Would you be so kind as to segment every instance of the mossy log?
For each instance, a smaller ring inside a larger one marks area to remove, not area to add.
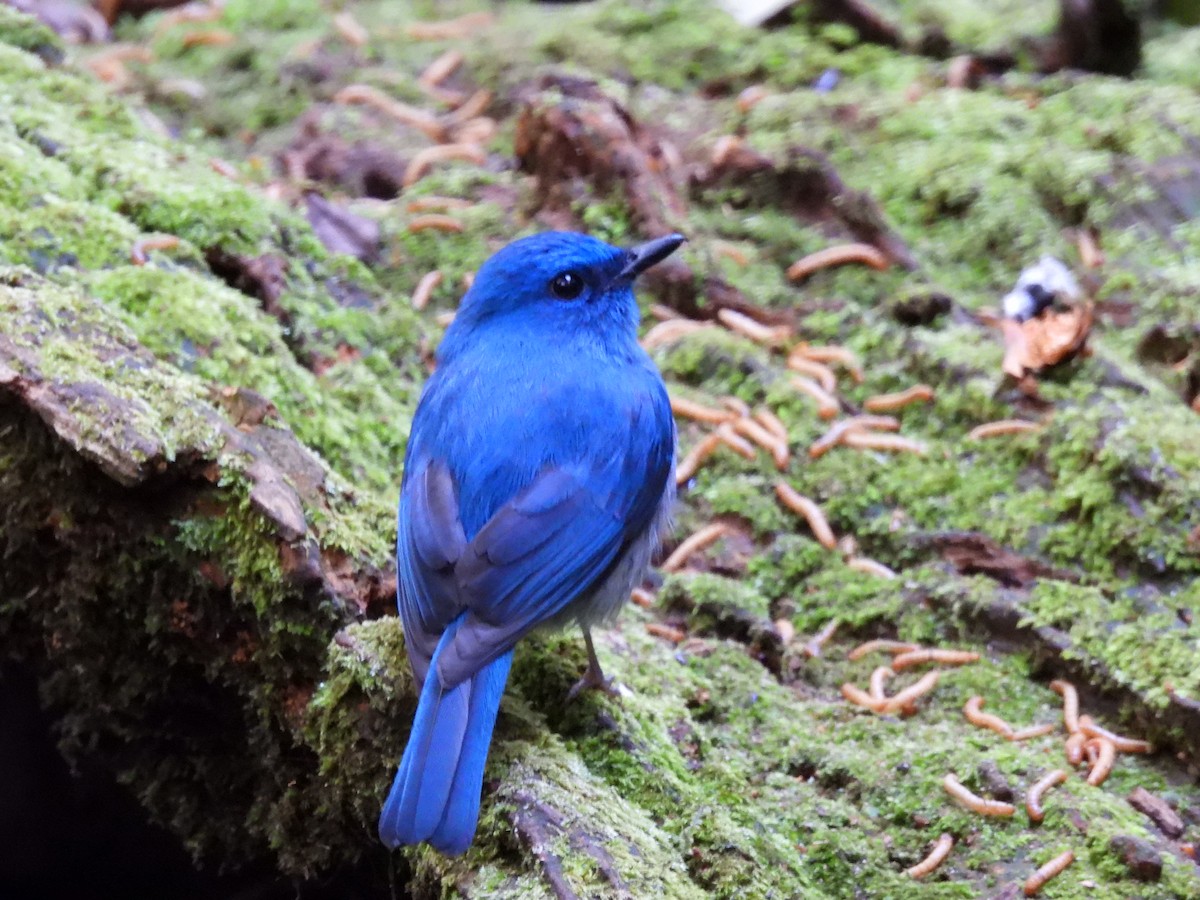
[[[406,4],[354,3],[352,12],[377,35],[368,54],[345,42],[318,3],[228,2],[218,23],[234,42],[190,45],[156,15],[123,28],[155,51],[119,93],[88,75],[89,51],[69,51],[34,21],[0,6],[0,631],[5,654],[35,668],[65,756],[107,769],[208,866],[271,860],[283,873],[310,879],[363,859],[386,867],[373,827],[415,705],[394,604],[393,511],[408,424],[432,346],[468,272],[513,235],[552,224],[582,227],[620,243],[650,222],[684,228],[693,239],[680,269],[651,296],[710,319],[718,305],[751,311],[813,343],[844,343],[864,362],[864,383],[838,382],[843,408],[856,411],[870,395],[927,382],[936,399],[898,414],[927,453],[892,455],[840,447],[810,462],[804,451],[828,426],[790,385],[784,354],[712,325],[655,350],[673,393],[716,405],[724,395],[771,409],[787,427],[792,456],[786,470],[720,450],[683,490],[679,536],[716,517],[729,532],[598,640],[602,662],[628,689],[625,698],[563,699],[586,661],[576,634],[540,635],[520,647],[499,721],[475,848],[453,861],[419,847],[389,860],[414,897],[1008,897],[1044,861],[1070,848],[1078,859],[1046,896],[1184,898],[1200,894],[1200,664],[1200,417],[1189,408],[1188,353],[1196,357],[1197,221],[1154,193],[1200,131],[1200,103],[1186,87],[1195,32],[1164,30],[1149,41],[1143,78],[1010,73],[971,92],[948,87],[943,62],[858,40],[844,26],[797,23],[772,32],[735,31],[708,3],[601,4],[547,18],[517,5],[467,41],[387,37]],[[1075,260],[1070,228],[1100,232],[1107,256],[1091,353],[1044,375],[1035,401],[1004,381],[1000,338],[978,318],[1042,252]],[[311,146],[370,149],[353,158],[395,175],[429,139],[372,109],[329,102],[339,87],[366,80],[417,103],[416,73],[448,47],[465,53],[460,91],[488,87],[497,124],[485,167],[441,166],[412,186],[318,166]],[[1062,760],[1062,733],[1017,744],[968,724],[960,708],[975,693],[1012,723],[1059,722],[1053,677],[1073,677],[1087,709],[1108,726],[1154,740],[1155,755],[1124,756],[1099,788],[1075,776],[1049,796],[1046,820],[984,819],[953,805],[939,787],[950,771],[975,788],[1023,790]],[[878,716],[843,701],[842,682],[865,684],[878,659],[848,660],[851,646],[878,636],[977,650],[981,662],[949,671],[912,717]],[[384,183],[399,200],[350,203],[381,226],[383,252],[372,267],[326,251],[303,217],[270,197],[271,156],[300,161],[333,195]],[[821,503],[835,532],[898,574],[887,579],[852,568],[774,499],[780,478]],[[824,270],[795,286],[782,273],[799,256],[842,239],[873,240],[899,266]],[[943,4],[937,25],[960,50],[1017,35],[1016,17]],[[412,230],[414,198],[469,199],[459,234]],[[594,166],[551,170],[520,148],[575,139]],[[1164,799],[1184,824],[1167,835],[1124,799],[1137,787]],[[975,424],[1016,415],[1044,420],[1041,430],[984,442],[966,438]],[[713,167],[712,150],[734,130],[753,157],[753,179]],[[904,874],[943,831],[956,838],[952,857],[925,883]],[[425,313],[412,311],[406,294],[434,267],[446,276]],[[1130,841],[1162,861],[1151,884],[1125,860]],[[901,3],[896,27],[911,47],[930,22]],[[252,158],[230,178],[212,160],[250,142]],[[204,82],[201,102],[178,104],[179,74]],[[807,87],[833,65],[844,83],[829,97]],[[816,657],[804,641],[836,619],[841,628]],[[590,103],[627,127],[588,128]],[[1030,3],[1029,28],[1052,19],[1053,4]],[[706,430],[680,419],[683,452]],[[164,234],[180,242],[135,254],[138,243]],[[541,144],[527,129],[575,123]],[[740,90],[762,82],[766,99],[738,104]],[[796,180],[819,187],[819,204],[794,195]]]

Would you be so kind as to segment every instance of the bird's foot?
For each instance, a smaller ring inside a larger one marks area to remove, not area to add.
[[[620,700],[623,688],[613,679],[605,676],[598,660],[589,630],[585,626],[584,634],[589,663],[587,668],[582,676],[573,686],[568,693],[567,701],[574,700],[582,691],[591,689],[599,690],[611,697]]]

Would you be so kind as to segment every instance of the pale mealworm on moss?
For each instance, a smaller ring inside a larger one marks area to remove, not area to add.
[[[201,46],[226,46],[235,42],[237,38],[235,34],[229,31],[221,29],[211,29],[188,32],[180,37],[180,44],[184,49]]]
[[[655,598],[653,593],[643,588],[638,587],[631,590],[630,601],[641,608],[652,608],[655,604]]]
[[[1044,724],[1034,725],[1014,730],[1007,738],[1012,741],[1018,742],[1052,734],[1056,730],[1056,726],[1049,723]]]
[[[1030,820],[1039,824],[1044,818],[1044,811],[1042,803],[1044,793],[1050,788],[1066,781],[1069,774],[1064,770],[1055,768],[1032,785],[1027,792],[1026,805],[1026,810]]]
[[[423,71],[418,78],[419,82],[425,85],[434,86],[438,85],[453,73],[464,61],[464,55],[456,49],[450,49],[445,51],[433,60]]]
[[[788,359],[786,364],[789,369],[814,380],[827,392],[832,394],[836,389],[836,376],[833,370],[823,363],[799,355],[791,354]]]
[[[760,84],[755,84],[747,87],[740,92],[736,100],[736,104],[739,110],[744,113],[747,112],[769,95],[768,89],[764,86]]]
[[[985,799],[973,793],[967,788],[952,774],[947,774],[943,780],[943,787],[946,792],[961,805],[968,809],[981,815],[997,817],[1012,817],[1015,813],[1015,807],[1011,804],[1000,801]]]
[[[492,92],[485,89],[480,89],[471,94],[462,104],[458,106],[447,116],[447,120],[453,124],[461,125],[479,117],[486,111],[493,98]]]
[[[918,384],[899,392],[875,395],[864,400],[864,409],[870,412],[889,412],[917,402],[928,402],[933,400],[935,396],[934,388],[925,384]]]
[[[676,468],[676,485],[682,485],[692,478],[707,459],[723,442],[722,437],[715,432],[704,437],[680,462]]]
[[[982,696],[976,695],[969,698],[963,708],[964,715],[971,724],[994,731],[1007,738],[1011,737],[1013,730],[1012,726],[1002,718],[994,714],[982,712],[982,708],[985,702]]]
[[[1033,897],[1044,887],[1046,883],[1066,869],[1074,860],[1074,852],[1066,851],[1040,867],[1028,878],[1024,884],[1023,892],[1026,897]]]
[[[650,634],[664,639],[674,644],[679,644],[687,637],[686,632],[679,628],[664,623],[654,622],[646,623],[646,631]]]
[[[861,415],[851,417],[836,423],[823,435],[809,447],[808,454],[813,459],[818,458],[842,442],[845,436],[853,431],[864,431],[877,430],[894,431],[899,429],[901,423],[893,416]]]
[[[1091,737],[1085,745],[1085,752],[1094,747],[1096,751],[1095,758],[1086,780],[1089,785],[1098,786],[1104,782],[1110,774],[1115,761],[1116,747],[1112,741],[1103,737]]]
[[[744,267],[749,264],[750,260],[747,254],[740,248],[735,245],[720,241],[716,241],[712,243],[712,248],[715,255],[722,256],[729,259],[739,266]]]
[[[369,105],[399,122],[415,128],[435,140],[440,141],[445,133],[445,128],[436,116],[427,111],[393,99],[374,87],[362,84],[354,84],[341,89],[334,96],[333,101],[340,105]]]
[[[130,260],[133,265],[142,266],[148,262],[148,253],[153,250],[169,250],[176,249],[181,243],[181,239],[173,235],[153,235],[135,241],[130,250]]]
[[[742,146],[742,139],[735,135],[723,135],[714,142],[710,157],[712,165],[717,166],[721,166],[728,160],[729,156]]]
[[[791,329],[786,326],[771,326],[765,325],[745,314],[729,308],[724,308],[717,311],[717,318],[726,328],[751,340],[771,347],[776,346],[788,340],[791,335]]]
[[[1073,734],[1079,731],[1079,702],[1077,689],[1071,682],[1061,679],[1057,679],[1049,683],[1050,689],[1061,696],[1063,700],[1063,721],[1068,733]]]
[[[839,620],[835,619],[829,622],[803,645],[802,650],[805,655],[811,658],[820,658],[825,644],[833,637],[840,625]]]
[[[880,666],[872,671],[869,681],[869,695],[874,699],[881,703],[885,702],[888,698],[886,694],[885,687],[887,680],[894,677],[895,673],[890,667]]]
[[[369,41],[369,33],[350,12],[344,11],[335,15],[332,20],[335,30],[346,42],[356,47],[363,47]]]
[[[816,540],[827,550],[833,550],[837,544],[837,540],[820,506],[814,501],[798,492],[785,482],[781,481],[775,484],[776,495],[784,506],[803,517]]]
[[[462,198],[435,196],[432,195],[413,199],[406,204],[406,210],[410,213],[418,213],[434,211],[461,210],[471,208],[475,206],[473,201]]]
[[[748,418],[738,418],[728,424],[736,431],[770,453],[778,469],[782,470],[786,468],[790,458],[786,440],[781,439],[756,420]]]
[[[789,439],[788,431],[781,419],[770,410],[765,408],[760,408],[754,412],[753,418],[786,444]]]
[[[967,440],[977,441],[999,436],[1040,431],[1043,425],[1025,420],[1008,419],[985,423],[975,427],[967,435]]]
[[[416,233],[427,230],[433,230],[451,233],[461,233],[464,229],[464,225],[458,220],[443,214],[430,213],[416,216],[409,221],[407,229],[410,233]]]
[[[905,870],[905,874],[914,879],[921,879],[935,871],[948,857],[954,845],[954,838],[948,833],[942,833],[936,841],[928,855],[918,863]]]
[[[803,343],[793,348],[789,356],[802,357],[819,363],[837,363],[847,370],[855,382],[861,384],[864,379],[862,367],[857,355],[849,349],[839,345],[828,345],[814,346]]]
[[[749,406],[746,402],[735,396],[728,396],[721,398],[722,405],[734,412],[741,418],[748,418],[751,414],[751,410]]]
[[[862,264],[877,270],[886,270],[890,264],[889,258],[874,245],[863,243],[851,243],[822,249],[808,255],[793,263],[786,271],[786,277],[792,281],[799,281],[822,269],[854,263]]]
[[[812,380],[799,376],[792,376],[789,383],[799,391],[816,401],[818,416],[823,419],[831,419],[838,415],[840,408],[840,404],[834,396]]]
[[[912,453],[916,455],[926,455],[927,447],[923,443],[896,434],[881,434],[857,430],[850,430],[842,436],[840,443],[845,446],[857,449],[873,450],[897,453]]]
[[[444,278],[443,273],[439,270],[433,270],[422,277],[413,293],[411,303],[412,308],[419,311],[426,308],[432,296],[433,292],[442,282]]]
[[[1090,716],[1082,715],[1078,721],[1080,730],[1090,738],[1102,738],[1112,743],[1116,750],[1125,753],[1137,753],[1144,754],[1153,752],[1153,745],[1148,741],[1130,738],[1116,734],[1096,724]]]
[[[898,577],[895,570],[873,559],[860,556],[851,556],[845,563],[848,569],[886,579],[893,579]]]
[[[921,677],[918,681],[888,698],[882,708],[884,712],[901,712],[908,714],[914,711],[915,701],[920,697],[932,691],[938,684],[940,677],[940,672],[935,670]]]
[[[1084,746],[1088,738],[1081,730],[1070,734],[1064,744],[1064,749],[1067,760],[1071,766],[1077,767],[1083,762],[1084,756]]]
[[[874,699],[866,692],[851,683],[844,683],[840,689],[844,698],[851,703],[871,710],[875,712],[880,712],[882,708],[883,703]]]
[[[722,442],[739,455],[748,460],[753,460],[757,458],[757,449],[734,430],[733,421],[722,423],[715,432]]]
[[[659,322],[650,328],[640,342],[643,349],[650,350],[663,345],[674,343],[686,335],[713,328],[710,323],[680,318],[674,318]]]
[[[730,421],[736,418],[736,414],[728,410],[711,407],[679,396],[671,395],[669,398],[672,411],[674,415],[691,420],[711,424],[719,424]]]
[[[479,145],[466,143],[453,143],[451,144],[440,144],[422,149],[414,155],[406,168],[402,181],[403,187],[410,187],[424,177],[436,163],[451,160],[465,161],[482,166],[486,161],[486,154]]]
[[[679,571],[691,556],[705,549],[730,533],[727,525],[718,522],[706,526],[700,529],[681,542],[662,564],[660,568],[665,572]]]
[[[949,665],[962,665],[976,662],[981,658],[977,652],[935,648],[922,648],[902,653],[893,659],[892,666],[897,672],[912,666],[928,663],[937,663]]]
[[[465,37],[473,32],[490,25],[494,20],[494,15],[489,12],[474,12],[453,19],[412,23],[404,27],[404,32],[408,37],[418,40],[444,40]]]
[[[877,651],[882,651],[897,654],[921,649],[919,644],[889,639],[874,639],[863,643],[852,649],[847,655],[848,660],[856,660],[864,656]]]

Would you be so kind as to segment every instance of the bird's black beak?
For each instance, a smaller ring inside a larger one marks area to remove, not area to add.
[[[670,256],[686,239],[683,235],[675,233],[646,242],[633,247],[628,250],[626,263],[620,274],[621,279],[631,280],[641,273]]]

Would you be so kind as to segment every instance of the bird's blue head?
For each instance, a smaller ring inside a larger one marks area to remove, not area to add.
[[[636,276],[675,251],[686,239],[675,233],[626,249],[617,248],[587,235],[569,232],[545,232],[517,240],[494,254],[480,268],[438,353],[443,360],[454,354],[472,332],[495,326],[534,327],[549,334],[584,329],[602,340],[635,337],[639,313],[631,286]]]

